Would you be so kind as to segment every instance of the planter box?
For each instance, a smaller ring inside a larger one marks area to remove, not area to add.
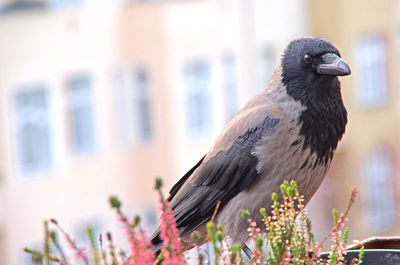
[[[400,237],[372,237],[360,242],[359,244],[355,244],[348,247],[346,251],[345,259],[347,260],[346,264],[351,264],[351,260],[354,258],[358,258],[359,253],[359,249],[364,245],[364,256],[362,264],[365,265],[371,265],[386,264],[384,265],[400,264]],[[330,253],[323,253],[321,256],[322,258],[327,259]]]

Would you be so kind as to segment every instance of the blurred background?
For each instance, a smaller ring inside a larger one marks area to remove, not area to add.
[[[361,1],[295,0],[141,0],[0,0],[0,264],[30,264],[30,256],[23,253],[22,247],[41,247],[43,219],[53,217],[69,232],[82,241],[87,223],[93,224],[98,233],[111,230],[121,243],[120,227],[107,202],[109,196],[116,193],[124,203],[123,208],[130,216],[141,214],[144,226],[152,232],[158,221],[157,193],[153,191],[154,178],[161,176],[165,181],[165,192],[205,154],[219,131],[254,94],[265,88],[273,70],[278,64],[283,50],[290,40],[304,36],[318,36],[331,40],[352,68],[352,76],[341,78],[344,98],[349,114],[349,122],[345,136],[339,147],[327,178],[308,207],[317,238],[323,238],[332,227],[331,208],[343,210],[352,186],[361,191],[350,215],[350,239],[361,239],[375,235],[398,235],[400,231],[399,215],[400,187],[399,165],[400,161],[400,81],[398,76],[400,57],[400,1],[388,0]]]

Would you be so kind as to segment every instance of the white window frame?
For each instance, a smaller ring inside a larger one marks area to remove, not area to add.
[[[30,84],[18,86],[11,94],[12,116],[12,125],[14,149],[14,153],[15,165],[18,177],[22,180],[32,180],[37,178],[45,173],[49,173],[52,169],[55,161],[54,152],[54,134],[52,110],[52,102],[53,96],[49,85],[44,82],[35,82]],[[20,127],[27,121],[25,120],[35,119],[41,123],[46,123],[48,132],[48,160],[39,165],[33,166],[33,168],[26,168],[26,166],[22,164],[21,157],[21,144],[19,140],[19,135]],[[32,93],[37,90],[43,90],[46,95],[46,108],[43,114],[33,109],[25,110],[25,117],[19,116],[24,114],[18,113],[17,106],[17,98],[19,94],[28,93]]]
[[[68,131],[69,141],[68,141],[70,148],[74,154],[81,155],[90,154],[96,151],[98,147],[97,138],[96,113],[95,100],[95,84],[94,79],[92,74],[86,73],[82,73],[78,74],[73,74],[68,76],[66,80],[66,97],[68,116],[67,125],[68,123]],[[78,146],[79,143],[76,140],[74,135],[75,127],[74,129],[73,111],[83,106],[88,107],[91,111],[91,124],[93,132],[92,133],[92,140],[91,146]],[[86,91],[88,97],[86,100],[82,98],[82,95],[77,95],[71,94],[71,82],[75,81],[81,79],[79,78],[87,79],[89,83],[89,91]]]
[[[357,88],[356,90],[358,95],[357,97],[360,105],[365,108],[371,108],[383,105],[388,101],[388,81],[387,56],[388,50],[386,41],[383,35],[379,34],[371,34],[363,36],[357,40],[354,51],[355,57],[355,79]]]
[[[393,179],[394,169],[391,154],[387,149],[381,147],[370,152],[363,162],[362,166],[362,183],[365,185],[363,189],[364,193],[365,221],[368,226],[368,229],[375,231],[382,231],[390,229],[396,222],[396,217],[395,198],[393,186]]]
[[[151,77],[148,68],[144,66],[135,66],[131,74],[132,78],[131,84],[132,94],[133,94],[132,101],[134,109],[135,117],[136,139],[143,143],[149,142],[153,138],[154,132],[154,127],[152,115],[152,108],[151,85]],[[138,77],[139,72],[143,72],[146,80],[144,86],[144,93],[141,93],[141,89],[140,89],[143,84],[139,83]],[[147,102],[147,111],[143,111],[141,107],[143,103],[146,104]],[[147,125],[144,125],[142,120],[142,115],[146,115],[145,120],[147,120]],[[146,133],[146,126],[148,127]]]
[[[48,0],[48,5],[49,5],[51,9],[57,9],[74,8],[80,6],[84,4],[86,0],[73,0],[75,1],[67,0]]]
[[[213,94],[212,65],[209,60],[199,59],[188,61],[184,64],[183,75],[185,102],[184,111],[185,109],[185,122],[184,122],[188,136],[192,138],[208,136],[212,133],[214,125],[214,120],[213,113],[214,109],[213,102]],[[199,66],[206,67],[206,71],[208,72],[208,79],[200,80],[195,76],[194,69],[189,69],[192,67],[197,67]],[[197,112],[193,109],[197,107],[192,105],[193,102],[202,104],[206,103],[206,106],[196,106],[201,110]],[[195,118],[203,124],[193,124]],[[200,103],[198,100],[200,96]]]
[[[114,101],[114,109],[116,125],[116,133],[119,144],[124,147],[129,147],[133,145],[146,145],[152,142],[155,132],[155,128],[153,115],[152,96],[152,87],[151,74],[148,67],[143,64],[137,64],[126,66],[121,66],[115,67],[112,76],[112,86]],[[140,120],[141,110],[138,103],[142,100],[147,100],[148,104],[148,109],[149,135],[146,136],[142,134]],[[147,76],[147,95],[140,95],[138,92],[137,73],[140,71],[144,71]]]
[[[114,115],[116,126],[115,125],[116,131],[117,141],[120,145],[124,147],[133,143],[134,139],[134,126],[133,119],[134,115],[132,105],[130,102],[132,97],[129,90],[130,84],[129,73],[125,67],[116,67],[112,74],[111,86],[113,94],[114,102]]]

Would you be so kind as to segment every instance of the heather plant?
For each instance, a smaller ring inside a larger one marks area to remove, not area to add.
[[[109,199],[110,206],[115,210],[118,220],[121,224],[129,243],[129,251],[126,252],[116,246],[113,241],[111,233],[106,233],[106,247],[102,233],[97,237],[92,227],[88,225],[87,232],[89,246],[85,248],[80,247],[72,237],[53,219],[44,221],[44,242],[42,251],[25,248],[26,252],[30,253],[35,264],[53,264],[70,265],[74,264],[97,265],[149,265],[153,264],[174,265],[193,264],[236,265],[257,264],[280,265],[291,264],[295,265],[306,264],[326,264],[332,265],[345,263],[345,247],[348,240],[349,230],[345,226],[350,208],[354,202],[357,192],[353,190],[344,213],[339,214],[334,208],[333,212],[334,226],[328,235],[320,243],[314,242],[314,236],[311,230],[311,222],[307,216],[304,207],[304,199],[299,193],[295,181],[285,182],[281,185],[281,195],[272,194],[271,214],[269,216],[265,208],[259,209],[266,227],[258,227],[251,217],[249,211],[243,209],[242,216],[247,220],[249,237],[254,246],[250,259],[242,254],[241,245],[230,242],[229,237],[224,234],[223,227],[214,223],[214,219],[219,207],[219,202],[210,221],[206,224],[207,236],[211,250],[199,250],[199,242],[200,235],[197,231],[192,234],[197,260],[191,260],[186,256],[182,248],[174,217],[168,201],[164,197],[161,191],[162,183],[161,179],[157,179],[155,187],[159,194],[160,216],[160,235],[163,242],[161,253],[157,258],[153,253],[153,247],[147,232],[140,226],[140,217],[128,218],[122,210],[122,203],[117,197],[113,196]],[[323,245],[330,237],[331,246],[328,258],[322,259],[320,256]],[[70,258],[61,246],[59,239],[59,233],[63,236],[69,250],[74,255]],[[352,264],[358,265],[362,263],[363,247],[358,258],[351,261]]]
[[[336,209],[333,210],[334,226],[327,236],[319,243],[314,242],[314,235],[311,230],[311,222],[307,215],[303,204],[304,198],[299,194],[296,183],[293,181],[289,182],[285,181],[281,186],[282,203],[279,203],[277,193],[272,193],[272,213],[268,217],[265,208],[260,209],[265,225],[267,231],[268,241],[270,249],[267,255],[267,261],[269,265],[280,264],[291,264],[295,265],[310,264],[343,264],[345,260],[345,250],[348,239],[349,230],[345,226],[348,213],[358,192],[353,188],[347,206],[344,212],[339,215]],[[323,244],[328,238],[332,238],[331,251],[327,260],[319,258]],[[351,261],[355,264],[361,264],[363,249],[358,260]]]

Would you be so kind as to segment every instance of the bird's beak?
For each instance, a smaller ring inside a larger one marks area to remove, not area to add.
[[[345,76],[350,74],[351,72],[349,65],[341,58],[335,54],[331,53],[327,53],[321,56],[322,62],[317,65],[316,66],[316,72],[319,74],[325,75],[340,76]]]

